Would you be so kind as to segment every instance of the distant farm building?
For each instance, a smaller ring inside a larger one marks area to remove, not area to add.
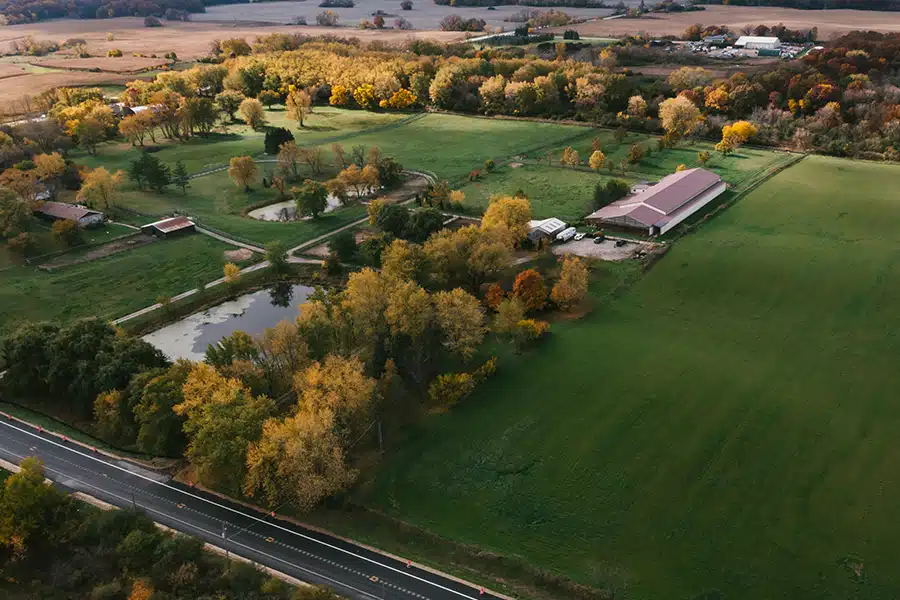
[[[34,212],[39,216],[52,220],[73,220],[81,227],[85,227],[102,224],[104,220],[104,213],[89,209],[83,206],[53,201],[46,201]]]
[[[703,38],[702,43],[713,46],[723,46],[727,45],[729,40],[726,35],[711,35]]]
[[[665,233],[705,206],[725,191],[727,185],[716,173],[700,168],[696,168],[668,175],[657,184],[641,189],[637,189],[627,196],[604,207],[587,216],[585,222],[592,225],[614,225],[642,229],[653,235]]]
[[[779,48],[781,44],[779,39],[775,37],[747,36],[740,36],[734,45],[737,48],[764,50],[774,50]]]
[[[537,244],[542,240],[553,240],[558,233],[566,229],[566,223],[556,218],[550,218],[541,220],[533,220],[529,222],[530,230],[527,236],[528,240],[533,244]]]
[[[162,238],[166,238],[194,232],[196,229],[195,223],[186,217],[180,216],[165,219],[142,226],[141,231],[146,234]]]

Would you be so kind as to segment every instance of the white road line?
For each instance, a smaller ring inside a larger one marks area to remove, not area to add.
[[[73,477],[52,468],[45,466],[45,470],[55,473],[61,477],[93,489],[106,495],[114,497],[128,504],[133,503],[147,511],[156,513],[181,524],[216,538],[216,534],[195,524],[184,521],[149,506],[143,505],[137,502]],[[295,564],[252,547],[240,543],[232,539],[228,541],[235,545],[269,558],[283,563],[299,570],[331,582],[336,585],[347,588],[374,599],[378,600],[377,596],[301,566]],[[25,457],[7,449],[6,452],[23,460]],[[209,518],[218,520],[208,515],[203,515]]]
[[[0,421],[2,425],[38,439],[50,444],[134,476],[184,495],[191,497],[228,511],[270,526],[283,531],[375,565],[464,598],[476,600],[476,597],[460,592],[394,567],[381,563],[376,560],[355,553],[318,539],[281,526],[273,522],[265,520],[182,490],[168,484],[156,481],[151,478],[124,468],[91,455],[17,427],[5,421]]]

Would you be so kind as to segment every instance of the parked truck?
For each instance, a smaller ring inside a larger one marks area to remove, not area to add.
[[[557,234],[556,239],[559,242],[566,242],[572,239],[576,235],[577,231],[576,227],[570,227]]]

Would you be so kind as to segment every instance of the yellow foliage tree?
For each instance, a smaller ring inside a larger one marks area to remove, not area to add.
[[[240,268],[236,264],[232,263],[226,263],[223,267],[223,273],[224,279],[226,284],[233,284],[238,282],[240,278]]]
[[[48,154],[44,153],[36,155],[33,159],[35,166],[35,172],[39,180],[43,182],[54,179],[62,174],[65,170],[65,161],[58,152],[53,152]]]
[[[297,121],[300,128],[304,127],[304,120],[308,115],[312,113],[312,102],[310,96],[305,90],[299,89],[294,89],[292,85],[286,99],[286,117],[290,120]]]
[[[437,322],[442,334],[442,344],[451,352],[467,360],[471,357],[484,338],[485,331],[484,322],[484,313],[480,303],[475,297],[459,288],[449,291],[441,291],[433,296]]]
[[[574,167],[580,165],[580,157],[578,151],[570,146],[565,148],[560,159],[560,164],[566,165]]]
[[[552,289],[551,294],[551,299],[564,310],[568,310],[580,301],[586,295],[588,288],[588,271],[582,260],[576,257],[567,256],[563,259],[560,277]]]
[[[77,195],[77,200],[89,206],[108,210],[115,206],[119,196],[119,188],[124,178],[124,173],[120,170],[113,173],[102,167],[98,167],[87,174]]]
[[[356,87],[353,92],[353,98],[357,105],[365,109],[374,109],[377,105],[377,100],[374,86],[367,83]]]
[[[596,150],[592,152],[589,158],[589,166],[594,170],[599,172],[600,168],[601,170],[605,164],[606,160],[605,154],[601,150]]]
[[[255,131],[259,131],[266,125],[267,121],[264,108],[261,102],[254,98],[245,98],[241,103],[238,109],[239,114],[244,122]]]
[[[228,173],[234,182],[236,186],[248,192],[250,191],[250,186],[255,180],[258,173],[258,168],[254,160],[249,156],[231,157]]]
[[[333,106],[345,106],[349,103],[351,96],[346,86],[339,84],[332,86],[332,92],[328,103]]]
[[[530,223],[532,216],[530,204],[526,198],[507,196],[495,196],[490,199],[490,203],[482,219],[481,228],[486,231],[495,230],[501,231],[509,236],[509,243],[513,245],[517,244],[526,237],[530,230]]]
[[[670,139],[677,140],[692,133],[701,122],[701,116],[699,108],[688,98],[684,96],[668,99],[661,103],[659,109],[659,114],[663,127]]]

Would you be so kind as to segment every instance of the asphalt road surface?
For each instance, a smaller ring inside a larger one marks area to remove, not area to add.
[[[395,560],[348,542],[286,522],[183,485],[157,473],[143,469],[128,461],[112,459],[14,420],[1,419],[0,424],[0,458],[18,464],[23,458],[34,456],[44,461],[46,477],[69,490],[82,492],[119,507],[136,507],[146,512],[154,521],[306,582],[327,585],[343,596],[361,600],[409,600],[420,599],[452,600],[497,598],[490,593]]]

